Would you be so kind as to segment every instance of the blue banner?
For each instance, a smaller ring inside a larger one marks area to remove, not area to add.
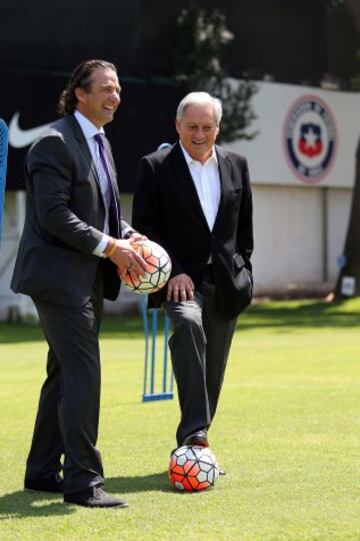
[[[1,242],[2,230],[2,226],[4,207],[5,192],[6,176],[7,163],[8,147],[8,130],[7,126],[4,121],[0,118],[0,240]]]

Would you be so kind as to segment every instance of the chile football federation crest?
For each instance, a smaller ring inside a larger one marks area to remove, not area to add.
[[[337,143],[337,133],[335,120],[329,107],[318,96],[306,95],[296,101],[291,107],[286,118],[284,128],[284,141],[287,160],[291,169],[300,180],[309,184],[315,184],[319,182],[328,174],[334,161]]]

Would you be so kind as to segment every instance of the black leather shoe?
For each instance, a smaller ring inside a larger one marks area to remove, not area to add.
[[[196,445],[204,447],[208,447],[209,445],[207,437],[207,433],[203,430],[201,430],[191,434],[186,437],[183,443],[183,445],[189,446]]]
[[[63,480],[61,476],[57,473],[51,477],[42,479],[25,479],[24,486],[25,490],[32,491],[36,491],[54,493],[63,493]]]
[[[128,507],[128,503],[125,501],[114,497],[106,493],[103,489],[101,485],[90,487],[86,490],[68,494],[64,495],[64,501],[68,503],[75,504],[81,506],[93,508],[102,508],[117,507],[124,508]]]

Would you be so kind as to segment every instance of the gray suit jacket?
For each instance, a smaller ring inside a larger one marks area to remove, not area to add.
[[[86,139],[75,117],[71,115],[56,121],[30,149],[26,158],[25,169],[27,184],[26,218],[11,285],[13,291],[27,294],[37,299],[69,306],[78,306],[84,304],[91,295],[98,265],[102,265],[104,270],[105,297],[114,300],[118,295],[120,284],[115,265],[111,261],[96,257],[92,253],[102,237],[105,214],[105,209],[97,174]],[[109,145],[107,152],[112,173],[116,179],[115,169]],[[122,229],[129,225],[122,221]],[[116,197],[120,199],[116,186]]]

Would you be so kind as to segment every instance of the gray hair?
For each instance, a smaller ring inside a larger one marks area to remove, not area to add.
[[[187,108],[191,105],[212,105],[214,113],[214,117],[217,127],[220,124],[222,116],[222,104],[219,98],[212,97],[209,93],[205,92],[191,92],[184,97],[179,104],[177,110],[176,119],[181,121]]]

